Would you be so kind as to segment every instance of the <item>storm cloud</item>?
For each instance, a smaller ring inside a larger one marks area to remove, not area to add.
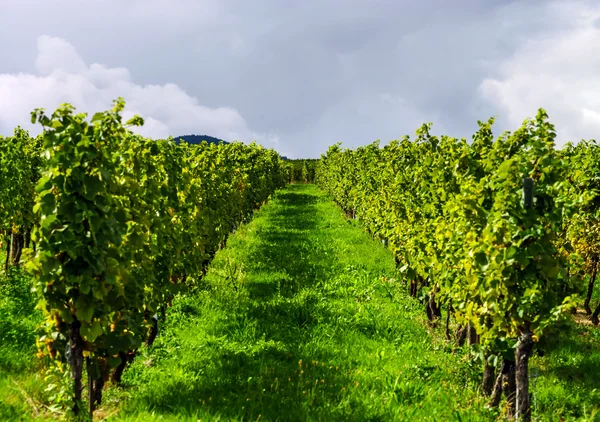
[[[87,113],[105,109],[119,96],[126,98],[128,114],[139,113],[147,120],[140,133],[154,137],[195,133],[248,142],[254,139],[291,157],[317,157],[336,141],[350,148],[380,139],[384,142],[413,132],[421,123],[432,121],[434,132],[469,138],[479,120],[498,115],[497,131],[515,128],[543,106],[558,130],[560,143],[594,137],[600,126],[600,68],[600,6],[591,1],[475,1],[339,0],[302,2],[221,0],[80,1],[0,0],[0,134],[10,134],[16,124],[39,131],[28,123],[30,111],[39,106],[51,110],[66,100]]]

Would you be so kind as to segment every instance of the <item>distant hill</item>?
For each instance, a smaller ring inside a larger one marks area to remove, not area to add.
[[[210,136],[206,135],[184,135],[173,138],[175,142],[178,143],[182,140],[190,144],[199,144],[203,141],[206,141],[208,143],[212,143],[216,144],[223,143],[228,144],[229,142]]]
[[[210,144],[212,143],[217,144],[222,143],[227,144],[231,143],[211,136],[205,135],[184,135],[182,136],[174,137],[174,142],[178,143],[182,140],[190,144],[200,144],[203,140]],[[285,156],[280,156],[284,160],[291,160]]]

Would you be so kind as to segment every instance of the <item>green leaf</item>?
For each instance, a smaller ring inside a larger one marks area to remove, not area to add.
[[[86,341],[90,342],[94,342],[102,333],[102,327],[100,323],[95,319],[91,324],[82,324],[80,331],[82,336],[84,337]]]
[[[75,315],[79,321],[86,323],[90,323],[94,314],[94,307],[86,300],[85,296],[80,296],[75,302]]]

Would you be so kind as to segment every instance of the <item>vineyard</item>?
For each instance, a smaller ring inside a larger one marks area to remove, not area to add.
[[[507,401],[508,415],[520,420],[531,420],[528,365],[534,346],[552,333],[564,314],[576,310],[578,294],[582,293],[586,278],[588,286],[584,306],[593,323],[598,324],[600,304],[592,311],[590,305],[596,275],[600,240],[600,149],[597,143],[583,141],[560,150],[555,149],[555,130],[541,108],[534,120],[528,120],[514,133],[505,133],[494,141],[492,133],[493,119],[481,123],[471,143],[446,136],[433,137],[427,124],[420,128],[413,142],[407,137],[380,148],[377,143],[354,150],[341,150],[339,145],[331,147],[323,158],[317,179],[347,214],[362,221],[367,231],[388,245],[413,297],[422,299],[429,322],[440,319],[445,308],[446,339],[476,345],[484,365],[481,391],[489,396],[493,406],[498,406],[503,392]],[[448,329],[451,316],[459,323],[455,336]]]
[[[289,160],[288,163],[289,165],[290,183],[314,183],[315,179],[316,171],[318,160],[314,159],[297,159],[293,160]]]
[[[59,372],[68,370],[72,379],[72,413],[81,414],[84,366],[87,374],[88,409],[90,414],[101,404],[104,384],[110,379],[118,385],[126,365],[132,361],[141,345],[151,346],[157,334],[158,319],[166,316],[165,309],[176,294],[194,284],[206,269],[215,252],[225,244],[227,236],[288,179],[287,171],[276,152],[257,146],[240,144],[188,146],[170,141],[153,141],[133,135],[126,127],[144,124],[139,116],[123,125],[120,113],[126,104],[120,99],[111,111],[95,114],[89,123],[66,104],[49,116],[39,109],[32,113],[32,121],[44,126],[44,135],[35,139],[19,128],[13,137],[2,140],[0,151],[3,171],[0,216],[7,246],[6,267],[20,264],[23,250],[33,241],[34,252],[27,264],[45,316],[44,333],[39,339],[39,357],[48,356]]]
[[[0,401],[0,419],[156,420],[164,418],[199,420],[600,420],[600,395],[596,379],[600,364],[600,297],[594,288],[600,255],[600,144],[589,140],[556,148],[556,133],[544,110],[517,130],[493,138],[493,119],[480,123],[472,141],[432,135],[430,123],[419,128],[415,137],[350,149],[335,144],[318,160],[287,160],[255,143],[191,143],[142,138],[130,129],[145,123],[139,115],[123,123],[124,100],[118,99],[111,110],[89,117],[66,104],[50,115],[35,109],[30,118],[44,130],[37,138],[18,127],[12,136],[0,139],[0,226],[3,266],[0,282]]]

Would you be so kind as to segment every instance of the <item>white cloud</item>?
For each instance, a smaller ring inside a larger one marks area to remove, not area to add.
[[[170,83],[163,85],[138,85],[132,79],[127,68],[110,68],[100,64],[87,65],[73,46],[63,39],[45,36],[38,37],[38,55],[35,63],[36,73],[0,74],[0,133],[10,134],[15,126],[20,125],[38,134],[42,128],[29,122],[30,113],[34,108],[42,107],[51,112],[62,103],[67,102],[75,106],[78,112],[86,112],[90,114],[110,108],[113,100],[123,96],[127,102],[125,116],[140,115],[145,119],[145,125],[135,130],[146,137],[159,138],[195,133],[218,137],[227,140],[257,141],[267,147],[279,147],[278,135],[256,133],[250,130],[245,120],[236,109],[228,107],[211,108],[201,105],[197,99],[189,95],[177,85]]]
[[[600,7],[581,2],[562,3],[556,2],[550,6],[550,13],[566,23],[564,29],[546,36],[533,39],[526,42],[509,58],[502,62],[499,71],[500,77],[484,79],[479,88],[483,97],[498,108],[501,115],[514,130],[519,126],[527,116],[534,117],[538,107],[546,109],[558,133],[557,144],[562,145],[569,141],[577,142],[581,139],[597,137],[600,132],[600,80],[597,73],[600,68],[600,57],[597,53],[600,49],[600,29],[595,24],[600,16]]]
[[[86,71],[87,67],[72,45],[59,38],[51,37],[44,35],[38,38],[37,47],[38,45],[38,54],[35,65],[38,72],[42,75],[49,75],[55,71],[61,70],[72,73],[82,73]]]

